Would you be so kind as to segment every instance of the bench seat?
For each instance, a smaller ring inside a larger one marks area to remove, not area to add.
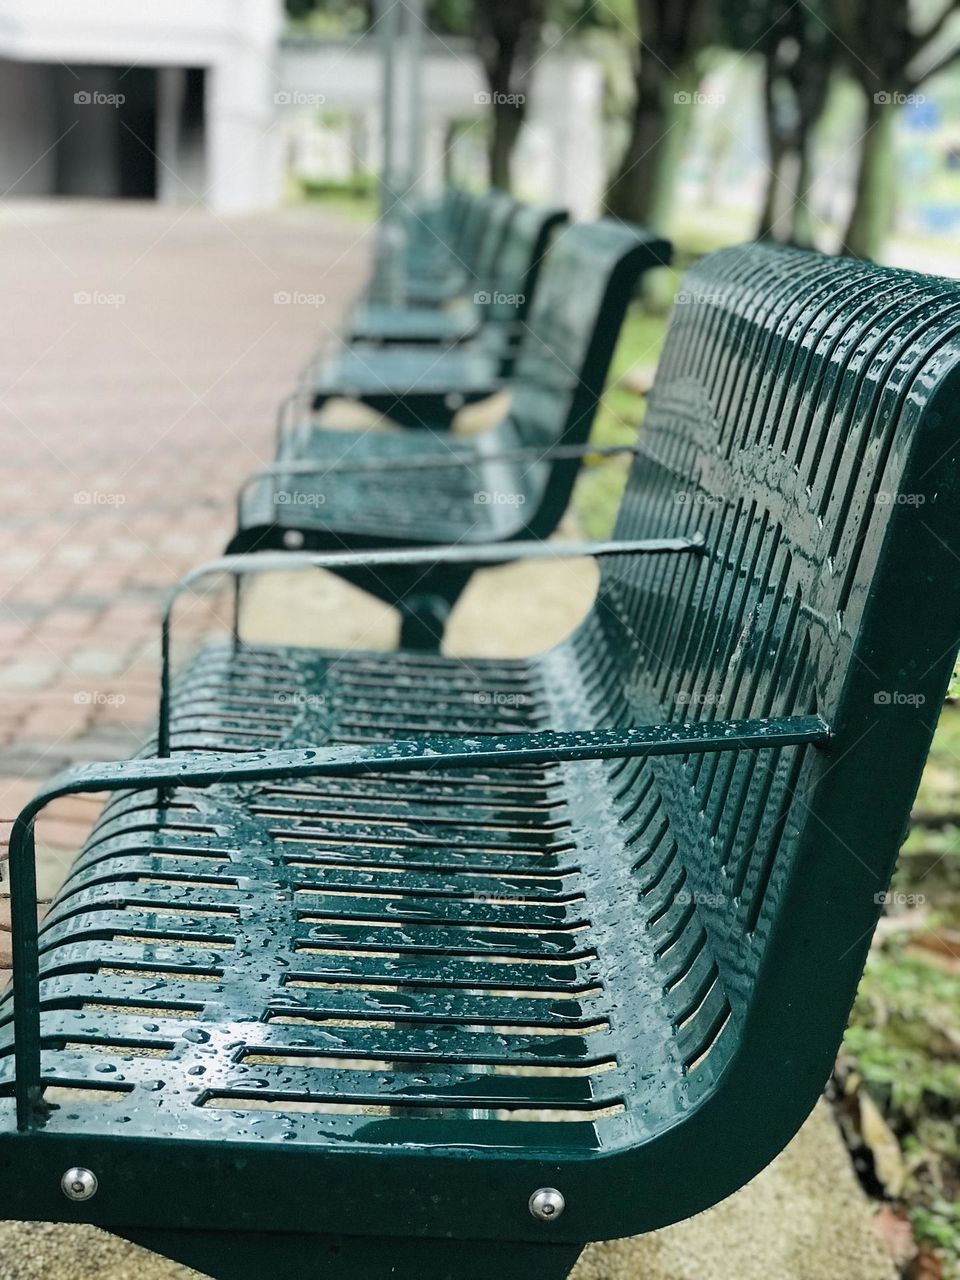
[[[471,1144],[549,1149],[558,1123],[566,1141],[593,1150],[622,1139],[624,1124],[653,1132],[673,1114],[655,1103],[685,1092],[685,1066],[707,1052],[726,1013],[711,964],[685,932],[672,844],[653,789],[611,842],[626,807],[603,764],[577,765],[313,780],[270,786],[175,790],[162,810],[148,793],[115,800],[97,826],[43,926],[43,1034],[61,1047],[46,1054],[47,1093],[67,1109],[74,1089],[113,1098],[101,1111],[107,1126],[123,1111],[128,1134],[175,1134],[181,1127],[272,1142],[336,1143],[342,1135],[389,1146],[403,1139],[449,1142],[452,1122]],[[180,684],[173,721],[175,750],[233,750],[327,742],[363,743],[416,734],[513,732],[562,722],[555,690],[582,679],[573,651],[552,658],[548,675],[538,662],[471,662],[407,654],[387,685],[377,654],[213,648],[200,655]],[[644,990],[643,1034],[618,1018],[622,984]],[[621,943],[624,929],[645,939],[626,965]],[[652,885],[638,922],[634,905],[643,882]],[[681,1031],[682,1013],[705,1010]]]
[[[523,450],[523,439],[507,420],[495,431],[473,439],[439,438],[427,430],[395,434],[304,426],[288,437],[285,454],[293,462],[304,460],[318,469],[316,474],[260,476],[244,489],[238,512],[238,533],[231,543],[232,551],[281,546],[289,529],[302,535],[302,544],[318,549],[337,549],[365,538],[382,545],[494,541],[522,535],[542,484],[545,462],[537,465],[528,460],[510,461],[511,451]],[[418,472],[414,465],[418,458],[451,463]],[[426,500],[411,502],[416,491]]]
[[[312,409],[320,410],[332,397],[356,400],[402,424],[417,427],[448,428],[458,409],[496,394],[505,384],[502,376],[503,350],[497,335],[484,342],[489,327],[473,342],[439,352],[428,347],[396,346],[380,349],[370,344],[355,344],[332,358],[311,382]]]

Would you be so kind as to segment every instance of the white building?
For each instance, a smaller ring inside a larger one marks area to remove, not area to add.
[[[379,166],[381,55],[376,40],[283,40],[283,0],[151,0],[151,4],[131,4],[129,0],[0,0],[0,197],[58,195],[151,198],[173,203],[203,202],[216,212],[239,212],[275,206],[283,196],[285,171],[293,159],[328,166],[331,178],[348,163],[376,171]],[[600,71],[588,59],[552,56],[540,63],[532,91],[532,109],[517,166],[521,194],[565,202],[583,217],[595,213],[603,178]],[[422,96],[424,185],[435,190],[442,184],[449,122],[483,120],[485,83],[469,42],[427,38],[423,40]]]

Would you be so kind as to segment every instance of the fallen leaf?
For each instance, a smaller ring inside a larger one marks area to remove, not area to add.
[[[906,1215],[888,1205],[883,1205],[873,1217],[872,1224],[884,1247],[900,1271],[917,1257],[917,1248],[912,1226]]]
[[[905,1272],[904,1280],[942,1280],[943,1274],[943,1268],[941,1260],[928,1244],[920,1245],[920,1251]]]
[[[917,951],[928,954],[921,956],[946,972],[951,973],[960,973],[960,931],[953,929],[932,929],[911,938],[907,951],[916,954]]]
[[[623,375],[620,385],[627,390],[639,396],[646,396],[652,388],[654,379],[655,366],[642,365],[631,368]]]
[[[861,1090],[859,1096],[859,1110],[860,1130],[863,1141],[872,1154],[876,1176],[888,1195],[895,1198],[902,1192],[906,1177],[906,1171],[899,1143],[867,1091]]]

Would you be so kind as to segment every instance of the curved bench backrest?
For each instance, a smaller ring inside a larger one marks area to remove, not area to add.
[[[520,206],[510,221],[491,272],[489,314],[489,320],[525,321],[531,307],[542,265],[551,240],[558,228],[567,221],[567,211],[543,206]]]
[[[526,447],[548,449],[555,444],[579,444],[587,439],[627,308],[642,271],[670,263],[670,243],[641,228],[610,220],[565,227],[549,250],[523,331],[513,379],[513,396],[508,422],[512,437]],[[524,466],[526,480],[535,492],[540,487],[541,508],[527,527],[537,537],[551,530],[566,508],[579,463],[553,461]]]
[[[597,606],[574,640],[597,673],[591,694],[598,723],[647,723],[821,714],[834,729],[830,747],[669,758],[613,766],[640,894],[654,866],[681,969],[667,997],[687,1005],[683,1028],[686,1108],[717,1090],[726,1095],[722,1113],[739,1127],[717,1167],[773,1154],[799,1125],[829,1074],[894,864],[960,637],[960,283],[772,247],[749,246],[711,254],[689,274],[680,292],[617,525],[616,538],[704,535],[707,556],[610,560],[603,570]],[[644,799],[654,778],[659,809],[650,813]]]

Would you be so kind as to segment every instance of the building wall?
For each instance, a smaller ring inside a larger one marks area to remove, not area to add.
[[[0,177],[19,194],[48,194],[56,191],[57,171],[85,165],[84,190],[107,196],[117,192],[116,156],[110,140],[117,121],[106,108],[96,124],[89,115],[55,155],[42,156],[57,140],[58,92],[109,92],[111,68],[157,68],[157,197],[170,203],[203,201],[218,213],[241,212],[275,206],[282,197],[284,160],[298,149],[296,136],[311,128],[322,111],[351,114],[356,121],[346,144],[373,173],[380,169],[381,56],[377,41],[282,41],[283,0],[153,0],[150,5],[131,5],[129,0],[0,0]],[[553,55],[544,59],[537,68],[527,129],[522,137],[517,166],[518,188],[529,198],[562,202],[583,218],[597,213],[602,185],[601,72],[589,59]],[[447,127],[452,120],[483,122],[488,114],[485,79],[469,41],[426,39],[420,81],[423,114],[421,190],[427,195],[442,187],[446,166]],[[206,89],[205,135],[186,136],[178,124],[187,68],[205,68]]]
[[[161,73],[158,84],[159,195],[167,200],[203,200],[217,212],[239,212],[275,205],[281,196],[280,148],[274,132],[277,47],[283,23],[283,0],[154,0],[152,4],[132,6],[125,0],[0,0],[0,102],[12,101],[13,112],[0,111],[0,166],[25,194],[45,194],[55,190],[51,165],[40,165],[26,177],[20,175],[56,137],[47,130],[48,106],[37,116],[26,105],[50,94],[49,68],[38,64],[64,64],[71,69],[78,91],[95,92],[103,78],[100,68],[155,67],[170,72],[192,66],[207,69],[207,114],[203,172],[199,172],[196,140],[178,138],[173,113],[177,95],[177,76]],[[116,188],[105,140],[111,125],[104,117],[100,146],[90,123],[90,162],[96,174],[86,176],[107,195]]]

